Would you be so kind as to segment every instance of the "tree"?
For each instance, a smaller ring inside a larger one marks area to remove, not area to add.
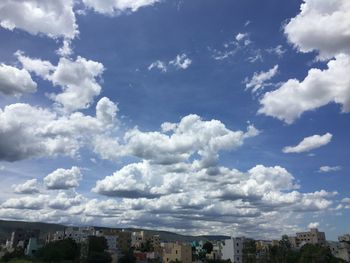
[[[203,247],[203,251],[204,249],[206,253],[209,254],[212,252],[213,248],[213,244],[210,242],[208,241],[204,243],[202,249]]]
[[[298,263],[321,263],[325,262],[330,263],[334,263],[343,262],[332,255],[331,251],[328,247],[324,247],[319,245],[305,244],[300,250],[300,259]]]
[[[89,263],[108,263],[112,261],[111,255],[107,252],[106,251],[108,248],[107,241],[104,237],[90,236],[88,240],[88,256],[86,260]]]
[[[38,251],[37,257],[42,260],[48,262],[58,262],[66,260],[77,262],[79,261],[80,250],[77,244],[74,240],[70,239],[63,239],[65,240],[54,241],[56,242],[51,242],[46,245]]]
[[[255,240],[248,240],[244,242],[243,257],[243,262],[246,263],[256,263],[256,244]]]

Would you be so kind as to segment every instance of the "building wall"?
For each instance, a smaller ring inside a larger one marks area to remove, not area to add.
[[[243,253],[245,238],[243,237],[236,237],[238,238],[233,238],[225,240],[222,249],[222,260],[226,260],[230,259],[232,263],[242,263],[243,261]]]
[[[191,263],[192,261],[192,249],[190,245],[187,245],[183,244],[176,242],[178,243],[167,243],[163,244],[163,251],[162,255],[163,263],[169,263],[172,261],[180,261],[183,263]]]

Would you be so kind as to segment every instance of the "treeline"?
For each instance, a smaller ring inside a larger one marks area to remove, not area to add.
[[[109,253],[105,251],[107,248],[107,243],[105,237],[99,237],[91,236],[86,244],[77,244],[73,239],[67,239],[51,242],[45,245],[45,246],[38,250],[34,257],[30,258],[26,258],[24,254],[24,250],[20,249],[13,251],[15,252],[7,253],[1,259],[2,262],[11,262],[15,259],[19,259],[28,260],[28,262],[69,262],[73,263],[77,262],[84,263],[110,263],[112,259]]]

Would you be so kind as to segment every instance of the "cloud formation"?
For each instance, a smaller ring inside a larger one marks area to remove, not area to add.
[[[303,0],[303,3],[300,8],[300,13],[289,21],[284,28],[284,31],[289,41],[301,52],[307,53],[305,52],[318,51],[320,59],[328,59],[341,53],[350,53],[350,34],[349,30],[350,26],[350,3],[346,0],[335,0],[331,1],[325,0]]]
[[[298,145],[294,146],[290,146],[284,147],[282,151],[285,153],[298,153],[307,152],[318,148],[328,144],[329,143],[330,143],[333,136],[329,133],[327,133],[323,135],[315,135],[304,138]]]
[[[260,101],[261,106],[258,113],[277,118],[289,124],[293,123],[298,118],[305,112],[314,110],[331,103],[336,103],[342,105],[342,112],[350,112],[350,77],[348,73],[350,70],[350,56],[345,54],[341,54],[336,56],[334,60],[329,61],[327,65],[327,69],[322,70],[314,68],[310,69],[306,78],[302,81],[295,79],[291,79],[281,85],[281,87],[274,91],[266,92]]]
[[[70,169],[64,169],[60,168],[56,170],[49,174],[43,179],[45,187],[48,189],[53,189],[55,190],[60,189],[64,189],[75,188],[79,186],[79,181],[82,180],[82,175],[81,171],[79,167],[74,166]]]
[[[4,94],[18,97],[24,94],[28,93],[32,93],[36,92],[37,88],[37,84],[32,79],[29,73],[26,69],[21,69],[3,64],[0,64],[0,92]]]
[[[74,2],[73,0],[18,0],[14,1],[10,0],[3,0],[0,4],[0,26],[9,30],[13,30],[16,28],[24,30],[34,35],[44,34],[52,38],[62,37],[72,39],[79,33],[73,8]]]
[[[342,169],[342,167],[340,166],[322,166],[320,167],[318,172],[322,173],[326,173],[338,171]]]
[[[265,82],[273,78],[278,72],[278,65],[275,65],[274,67],[265,72],[263,71],[259,72],[255,72],[251,79],[246,78],[244,82],[246,83],[246,90],[249,89],[251,89],[252,93],[254,93],[261,89],[263,89],[265,85],[270,85],[272,84],[268,83]]]
[[[85,5],[89,8],[90,8],[99,13],[103,14],[112,15],[116,15],[122,12],[134,12],[138,10],[139,8],[153,5],[158,2],[160,2],[160,0],[122,0],[101,1],[97,0],[82,0]]]
[[[39,189],[37,179],[32,179],[28,180],[22,184],[12,185],[12,187],[15,193],[22,194],[31,194],[38,193],[39,191]]]
[[[97,80],[102,74],[104,70],[103,64],[78,56],[76,60],[74,61],[68,58],[61,57],[57,66],[53,66],[49,61],[45,61],[38,59],[34,59],[27,57],[21,52],[16,52],[18,59],[22,64],[25,69],[36,74],[46,80],[51,81],[53,85],[62,87],[62,92],[57,94],[53,93],[50,94],[50,98],[54,101],[66,112],[70,112],[88,108],[94,100],[94,98],[100,94],[102,87],[98,84]]]

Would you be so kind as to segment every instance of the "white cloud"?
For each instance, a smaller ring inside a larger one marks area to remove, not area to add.
[[[77,206],[83,203],[83,202],[87,200],[81,195],[74,192],[73,194],[69,194],[65,192],[61,191],[52,199],[50,197],[50,200],[48,204],[49,207],[53,209],[64,210],[68,209],[74,206]]]
[[[341,53],[350,53],[350,2],[347,0],[304,0],[304,2],[301,6],[301,11],[297,16],[291,19],[284,29],[285,34],[287,35],[288,39],[299,51],[303,52],[318,51],[321,59],[325,59],[330,58]]]
[[[247,77],[245,80],[246,85],[246,89],[252,89],[253,94],[254,93],[258,91],[260,89],[264,87],[264,85],[269,85],[271,84],[265,82],[273,78],[278,72],[278,65],[275,65],[274,67],[265,72],[264,71],[258,72],[260,73],[255,72],[253,76],[250,80]]]
[[[19,198],[11,198],[7,200],[2,204],[2,208],[8,208],[23,209],[38,210],[44,207],[45,200],[47,199],[47,195],[40,195],[36,196],[27,196]]]
[[[50,157],[60,155],[65,155],[73,157],[78,155],[80,147],[89,146],[93,147],[94,139],[107,133],[116,126],[114,126],[117,107],[106,98],[102,98],[97,104],[97,117],[88,116],[78,112],[65,116],[61,116],[54,112],[49,110],[20,103],[8,105],[4,109],[0,109],[0,160],[14,161],[36,157]]]
[[[294,146],[290,146],[284,147],[282,151],[285,153],[298,153],[307,152],[318,148],[328,144],[329,143],[330,143],[333,136],[329,133],[327,133],[323,135],[315,135],[308,137],[304,138],[298,145]]]
[[[320,223],[318,222],[311,222],[310,224],[309,222],[308,228],[310,229],[314,228],[318,228],[320,225]]]
[[[238,42],[244,42],[242,43],[246,46],[252,43],[250,39],[249,38],[249,34],[247,33],[239,33],[235,36],[235,40]]]
[[[323,173],[333,172],[341,170],[343,168],[340,166],[322,166],[320,167],[318,172]]]
[[[56,51],[57,54],[62,57],[68,57],[73,54],[73,51],[71,45],[71,40],[69,39],[64,39],[62,43],[62,46],[57,50]]]
[[[0,64],[0,92],[6,95],[20,96],[26,93],[32,93],[36,92],[37,88],[37,84],[33,81],[29,73],[26,69],[20,69],[10,66],[4,64]]]
[[[186,160],[192,155],[196,153],[201,157],[201,165],[208,166],[215,164],[220,150],[229,150],[241,146],[246,138],[253,137],[260,133],[254,126],[249,126],[247,132],[239,131],[232,131],[226,128],[224,124],[217,120],[204,121],[197,115],[189,115],[182,118],[179,123],[166,123],[161,126],[167,129],[163,132],[140,132],[137,128],[130,130],[126,133],[124,138],[125,142],[124,149],[127,155],[134,156],[157,163],[174,163]]]
[[[79,186],[79,181],[82,180],[82,175],[81,171],[79,167],[74,166],[70,169],[64,169],[60,168],[54,171],[48,175],[44,178],[44,183],[47,189],[65,189],[74,188]]]
[[[16,52],[17,57],[22,64],[24,68],[35,73],[44,79],[51,81],[55,85],[61,86],[63,90],[61,93],[55,94],[50,94],[50,98],[56,102],[65,112],[71,112],[80,109],[85,109],[89,107],[93,101],[95,97],[99,95],[101,91],[101,86],[97,83],[97,79],[101,76],[104,70],[103,64],[90,60],[78,56],[75,61],[62,57],[60,59],[57,66],[53,66],[49,61],[43,61],[39,59],[34,59],[24,56],[24,54],[20,52]]]
[[[284,121],[289,124],[293,123],[298,118],[306,111],[311,111],[333,102],[342,105],[342,112],[350,112],[350,76],[348,73],[350,70],[350,55],[340,54],[342,55],[337,55],[335,59],[328,62],[328,69],[321,70],[313,68],[309,70],[307,77],[301,82],[296,79],[291,79],[286,82],[278,89],[270,92],[265,93],[263,97],[260,101],[261,106],[258,112],[265,115],[274,117]]]
[[[38,193],[39,191],[37,179],[30,179],[32,180],[28,180],[22,184],[12,185],[12,189],[13,188],[15,193],[24,194],[29,194]]]
[[[138,10],[139,8],[153,5],[158,2],[160,2],[160,0],[111,0],[107,1],[91,0],[83,0],[83,3],[89,8],[90,8],[99,13],[111,15],[119,14],[121,12],[127,12],[129,11],[134,12]]]
[[[168,63],[163,61],[158,60],[154,62],[149,65],[148,70],[157,69],[162,72],[164,73],[167,72],[170,67],[171,67],[177,70],[184,70],[188,68],[192,63],[192,60],[184,53],[182,54],[178,54],[174,59],[169,61]]]
[[[9,30],[12,30],[16,28],[24,30],[34,35],[43,34],[53,38],[62,37],[73,39],[78,33],[75,15],[73,11],[74,0],[18,0],[14,1],[10,0],[2,0],[0,3],[0,26]]]
[[[161,71],[162,72],[167,72],[167,67],[166,63],[159,60],[156,61],[150,64],[150,67],[149,65],[148,70],[157,69]]]

